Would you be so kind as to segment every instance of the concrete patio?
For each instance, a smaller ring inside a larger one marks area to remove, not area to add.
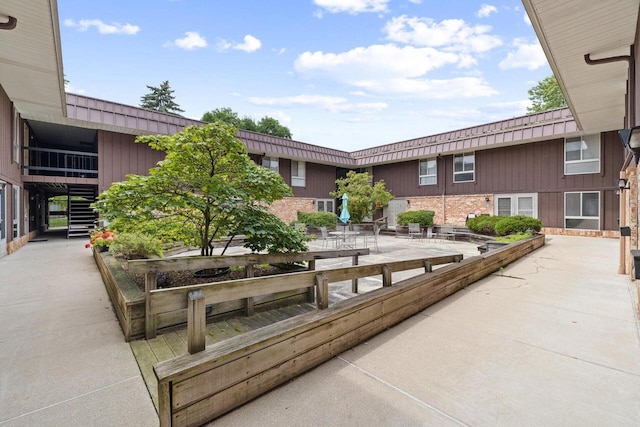
[[[640,426],[640,342],[634,285],[626,276],[616,275],[617,241],[607,239],[549,236],[545,247],[340,356],[217,420],[213,425],[342,425],[356,426],[385,425],[599,425]],[[158,425],[157,417],[129,345],[125,342],[89,250],[85,249],[83,240],[56,239],[52,234],[47,241],[30,243],[15,254],[0,259],[0,426],[46,425]],[[477,253],[473,244],[445,242],[435,243],[380,236],[380,252],[372,252],[370,263],[393,258],[415,258],[429,251],[463,252],[466,258]]]

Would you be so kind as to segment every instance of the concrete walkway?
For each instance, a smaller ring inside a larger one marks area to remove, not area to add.
[[[214,426],[350,426],[493,425],[640,426],[640,338],[635,308],[635,291],[627,277],[616,274],[617,240],[550,236],[545,247],[380,335],[214,422]],[[130,349],[121,332],[89,250],[83,248],[84,241],[49,238],[48,242],[30,243],[15,254],[0,259],[0,426],[85,426],[158,425],[157,417]],[[419,256],[421,242],[407,243],[392,237],[376,257]],[[440,243],[436,250],[458,250],[470,256],[468,244]]]
[[[627,277],[616,274],[617,240],[550,236],[545,247],[451,297],[294,380],[215,421],[214,426],[279,426],[283,425],[328,426],[429,426],[460,425],[487,426],[640,426],[640,338],[635,308],[635,291]]]
[[[45,234],[49,241],[29,243],[14,254],[0,259],[0,426],[158,426],[157,416],[130,348],[124,338],[101,279],[89,250],[84,248],[85,239],[68,240]]]

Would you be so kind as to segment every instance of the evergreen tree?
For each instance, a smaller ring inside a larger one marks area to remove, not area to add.
[[[141,97],[140,107],[165,113],[173,114],[177,114],[181,112],[184,112],[174,100],[173,91],[170,87],[168,81],[163,81],[159,87],[156,87],[147,85],[147,87],[151,92]]]
[[[284,138],[291,139],[292,135],[290,130],[276,119],[266,116],[256,123],[256,121],[250,117],[246,116],[240,118],[238,114],[228,107],[208,111],[204,113],[201,120],[210,123],[218,121],[232,125],[242,130],[246,130]]]

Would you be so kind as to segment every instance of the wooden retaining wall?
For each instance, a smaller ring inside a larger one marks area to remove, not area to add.
[[[158,381],[160,426],[184,426],[201,425],[243,404],[417,313],[463,288],[544,245],[544,235],[539,235],[494,251],[443,267],[431,273],[426,273],[338,303],[326,309],[289,319],[215,344],[198,353],[186,355],[155,365],[154,369]]]
[[[109,255],[94,250],[94,258],[112,303],[127,342],[145,337],[150,329],[154,331],[184,325],[187,321],[187,309],[163,313],[153,317],[153,325],[148,324],[147,301],[146,293],[142,292],[122,268],[120,262]],[[180,270],[229,267],[237,265],[248,266],[272,263],[284,263],[306,260],[312,268],[316,259],[322,259],[344,257],[352,257],[356,264],[359,255],[369,255],[369,248],[364,249],[321,251],[285,254],[251,254],[245,255],[204,257],[200,256],[128,261],[127,265],[129,273],[146,273],[154,280],[149,290],[156,288],[156,272]],[[303,302],[310,298],[306,288],[267,295],[261,295],[251,299],[250,303],[251,309],[264,309],[281,305]],[[247,301],[237,300],[213,305],[208,317],[220,316],[247,310]],[[249,267],[246,271],[253,271]]]

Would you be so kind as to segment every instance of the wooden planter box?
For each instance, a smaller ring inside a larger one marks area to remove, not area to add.
[[[120,263],[112,256],[106,252],[101,253],[94,250],[93,255],[121,326],[126,342],[136,339],[145,338],[145,326],[146,306],[145,295],[122,268]],[[307,301],[308,294],[305,289],[261,296],[254,299],[254,304],[257,309],[267,309]],[[244,300],[239,300],[212,305],[208,318],[245,312],[245,304]],[[158,329],[186,326],[187,318],[187,309],[158,316],[157,323]]]

